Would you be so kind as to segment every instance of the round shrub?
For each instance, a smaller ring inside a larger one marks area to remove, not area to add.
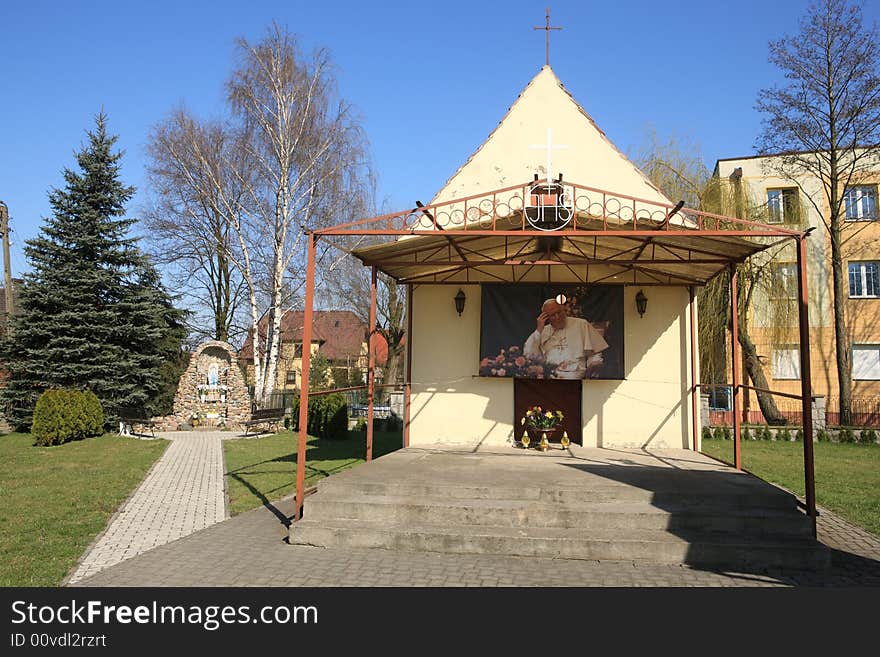
[[[34,437],[36,445],[43,446],[59,445],[69,441],[100,435],[103,431],[104,415],[99,399],[90,391],[53,389],[45,392],[39,398],[35,407],[31,433]]]
[[[339,393],[335,393],[327,396],[325,411],[323,430],[321,436],[327,438],[345,439],[348,435],[348,409],[345,397]]]
[[[798,442],[802,442],[804,436],[803,429],[798,429],[795,435],[795,440]]]
[[[720,426],[716,426],[713,431],[713,439],[716,440],[723,440],[724,438],[723,432]]]
[[[711,440],[713,437],[711,428],[707,426],[703,426],[702,429],[701,436],[702,434],[702,440]]]
[[[776,431],[776,440],[778,441],[791,442],[791,434],[788,428],[783,428]]]
[[[740,432],[741,440],[745,441],[746,440],[752,440],[752,436],[750,431],[748,427],[743,427]]]
[[[725,426],[722,427],[722,431],[723,439],[726,440],[731,440],[732,438],[732,432],[731,427],[725,425]]]
[[[816,439],[817,442],[828,442],[830,439],[828,434],[826,430],[821,430],[817,432]]]
[[[327,395],[310,395],[308,401],[307,433],[311,435],[322,438],[346,438],[348,434],[348,410],[345,396],[339,393],[334,393]],[[298,431],[299,424],[299,395],[294,397],[289,426]]]

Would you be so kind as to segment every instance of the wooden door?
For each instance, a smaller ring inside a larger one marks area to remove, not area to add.
[[[521,421],[527,409],[537,405],[549,410],[561,410],[564,416],[561,426],[566,431],[571,442],[582,445],[582,380],[532,379],[514,378],[514,418],[515,438],[518,442],[524,431]],[[556,442],[563,436],[561,431],[555,437]]]

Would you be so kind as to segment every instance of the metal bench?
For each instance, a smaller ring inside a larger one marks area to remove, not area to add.
[[[134,430],[134,425],[140,425],[148,428],[152,437],[155,437],[154,429],[156,424],[150,417],[142,407],[125,407],[119,409],[118,412],[120,419],[120,428],[119,433],[122,435],[138,435]]]
[[[252,412],[250,419],[244,422],[245,432],[241,435],[246,435],[250,433],[250,427],[257,426],[262,424],[268,427],[283,422],[285,415],[285,408],[267,408],[265,409],[258,409]]]

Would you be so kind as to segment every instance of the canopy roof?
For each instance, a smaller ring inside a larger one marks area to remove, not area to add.
[[[358,236],[361,241],[373,240],[373,244],[352,249],[336,242],[365,263],[404,283],[441,283],[456,284],[490,282],[525,283],[532,282],[643,285],[702,285],[729,266],[784,239],[796,237],[803,232],[776,225],[762,224],[632,197],[570,183],[558,183],[559,204],[537,207],[543,199],[533,193],[536,181],[471,197],[450,201],[315,231],[318,236]],[[527,219],[542,210],[570,220],[537,227]]]

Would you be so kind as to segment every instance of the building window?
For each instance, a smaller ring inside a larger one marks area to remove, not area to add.
[[[784,345],[774,349],[772,363],[772,368],[773,378],[779,380],[795,380],[800,379],[800,353],[798,345]]]
[[[798,192],[797,188],[785,188],[783,189],[771,189],[767,191],[768,223],[774,224],[785,223],[797,223],[800,218],[798,199]]]
[[[849,288],[850,298],[877,298],[880,294],[880,263],[876,262],[850,262],[848,266]]]
[[[709,389],[709,406],[710,410],[723,411],[728,411],[732,410],[731,403],[731,388],[726,386],[724,387],[714,387]]]
[[[297,381],[297,375],[296,371],[290,370],[286,372],[286,385],[296,385]]]
[[[797,263],[774,263],[772,266],[771,283],[771,298],[778,299],[793,299],[797,298],[798,283],[797,276]]]
[[[294,357],[297,358],[302,358],[303,352],[303,344],[301,343],[295,343],[294,348]]]
[[[854,186],[846,188],[844,195],[845,207],[845,221],[874,221],[878,219],[877,210],[877,190],[876,186]]]
[[[852,346],[852,376],[853,380],[880,380],[880,345],[876,344],[869,344],[855,345]]]

